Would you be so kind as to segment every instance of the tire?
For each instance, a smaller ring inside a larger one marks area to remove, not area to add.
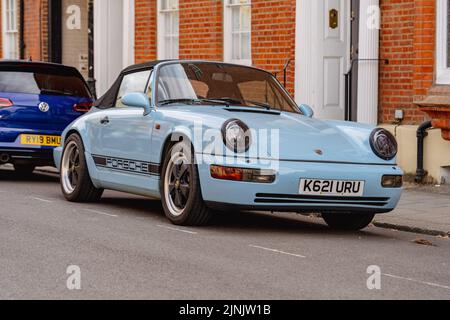
[[[199,226],[207,224],[212,214],[210,210],[205,204],[202,197],[198,169],[195,163],[192,150],[192,145],[180,142],[172,146],[166,155],[163,164],[161,179],[161,196],[163,208],[166,216],[173,224],[185,226]]]
[[[322,217],[330,228],[339,230],[356,231],[360,230],[365,228],[372,222],[375,215],[371,213],[323,213]]]
[[[94,202],[99,201],[103,193],[103,189],[99,189],[94,186],[90,178],[86,162],[84,148],[81,138],[76,134],[72,134],[66,141],[61,162],[61,173],[60,175],[61,189],[66,199],[71,202]]]
[[[31,176],[34,171],[36,167],[35,165],[31,164],[15,164],[13,165],[16,173],[23,176]]]

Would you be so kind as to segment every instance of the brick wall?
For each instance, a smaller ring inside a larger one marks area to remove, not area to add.
[[[26,18],[24,20],[24,31],[25,53],[25,58],[27,59],[31,57],[34,61],[44,61],[48,60],[48,0],[38,0],[34,1],[24,1],[24,14]]]
[[[49,5],[48,0],[42,0],[41,3],[41,24],[40,22],[41,34],[42,34],[40,42],[41,44],[41,60],[44,61],[48,61],[49,59],[48,49],[49,43],[48,44],[49,36],[48,21]]]
[[[179,5],[180,12],[179,13],[180,24],[179,33],[179,55],[181,59],[193,59],[223,61],[223,0],[180,0]]]
[[[157,5],[156,0],[135,0],[135,63],[141,63],[147,61],[155,60],[157,57],[156,45],[157,41],[156,29],[157,31],[157,21],[156,17]]]
[[[421,123],[426,117],[413,103],[423,98],[433,85],[434,76],[435,20],[436,0],[380,0],[382,13],[382,27],[380,37],[380,50],[381,58],[389,59],[389,65],[380,65],[380,98],[379,121],[383,123],[393,122],[395,109],[403,109],[405,113],[405,123]],[[287,59],[293,59],[288,71],[287,86],[290,92],[294,93],[295,47],[295,20],[296,0],[252,0],[252,59],[254,65],[278,73],[279,80],[283,78],[282,69]],[[190,59],[223,60],[223,0],[180,0],[180,59]],[[34,60],[48,60],[48,0],[25,1],[25,57],[32,56]],[[157,0],[135,0],[136,14],[135,43],[135,59],[137,63],[157,59]],[[450,92],[450,88],[439,87],[439,92],[445,94]]]
[[[279,80],[283,81],[283,72],[281,72],[287,60],[292,59],[291,64],[288,69],[287,86],[288,90],[293,94],[294,90],[295,64],[295,16],[296,0],[252,0],[252,56],[254,66],[262,68],[272,72],[278,72],[278,76]]]
[[[289,91],[293,94],[294,88],[295,64],[295,0],[252,0],[252,57],[254,66],[260,67],[277,73],[281,81],[283,77],[282,69],[288,59],[292,59],[288,72],[287,82]],[[179,36],[179,53],[180,59],[198,59],[223,61],[223,0],[179,0],[179,19],[180,23]],[[156,59],[156,41],[157,23],[156,0],[136,0],[136,32],[135,55],[136,63]]]
[[[413,102],[422,99],[432,87],[434,79],[435,29],[435,0],[381,0],[382,21],[380,39],[380,56],[384,59],[389,59],[389,64],[380,66],[380,97],[379,120],[382,124],[393,122],[395,109],[403,109],[405,113],[404,124],[418,124],[426,119],[426,115],[417,109]]]

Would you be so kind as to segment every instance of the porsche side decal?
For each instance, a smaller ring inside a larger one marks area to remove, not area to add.
[[[111,157],[97,155],[93,155],[94,164],[98,167],[109,168],[109,169],[127,172],[146,175],[159,176],[160,168],[159,164],[152,163],[138,160],[127,159]]]

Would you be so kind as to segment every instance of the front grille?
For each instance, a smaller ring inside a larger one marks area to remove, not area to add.
[[[255,203],[264,204],[287,204],[310,205],[352,205],[373,206],[382,207],[388,204],[390,198],[386,197],[348,197],[326,196],[293,195],[283,194],[271,194],[260,193],[256,194]]]

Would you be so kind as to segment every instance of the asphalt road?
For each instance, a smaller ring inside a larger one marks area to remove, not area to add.
[[[175,227],[166,221],[159,201],[107,191],[99,204],[74,204],[65,201],[60,192],[58,178],[52,175],[36,174],[30,179],[17,179],[13,172],[6,169],[0,171],[0,299],[335,299],[450,299],[450,240],[370,227],[362,232],[352,233],[330,231],[317,219],[290,214],[222,213],[209,227],[193,228]],[[381,290],[368,290],[367,285],[367,268],[372,265],[380,266],[381,274]],[[79,266],[81,273],[81,290],[69,290],[66,285],[69,276],[66,272],[69,265]],[[413,241],[422,237],[432,242],[434,246],[419,245]]]

